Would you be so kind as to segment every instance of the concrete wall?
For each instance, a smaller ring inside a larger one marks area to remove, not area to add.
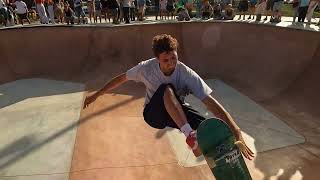
[[[259,100],[273,97],[291,87],[296,87],[294,83],[311,87],[316,86],[314,82],[320,74],[318,63],[319,57],[320,37],[318,32],[313,32],[269,26],[231,22],[232,23],[209,23],[193,22],[188,23],[154,24],[111,27],[44,27],[22,28],[0,31],[1,42],[0,49],[0,84],[22,78],[37,77],[43,77],[55,79],[67,80],[97,84],[102,83],[119,73],[133,66],[142,60],[153,56],[151,49],[151,41],[153,36],[160,33],[169,33],[176,37],[180,43],[179,56],[181,60],[205,78],[219,78],[229,83],[255,98]]]

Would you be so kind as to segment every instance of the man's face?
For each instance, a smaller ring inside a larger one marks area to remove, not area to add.
[[[161,71],[165,74],[163,75],[170,76],[174,71],[178,60],[178,56],[176,51],[171,51],[167,52],[164,52],[160,54],[158,58]]]

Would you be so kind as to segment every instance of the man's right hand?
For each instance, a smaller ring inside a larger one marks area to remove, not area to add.
[[[89,105],[90,104],[96,100],[97,99],[97,95],[95,94],[92,95],[87,97],[86,98],[84,102],[84,108],[83,106],[84,109],[88,107]]]

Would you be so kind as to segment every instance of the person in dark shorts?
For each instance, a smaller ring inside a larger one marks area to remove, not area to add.
[[[168,15],[168,21],[171,15],[171,17],[172,21],[174,19],[174,15],[175,7],[174,9],[175,1],[173,0],[167,0],[167,4],[166,8]]]
[[[270,20],[270,22],[274,22],[278,23],[281,22],[281,15],[282,17],[281,11],[284,1],[282,0],[274,0],[274,2],[272,10],[272,16]]]
[[[248,18],[250,21],[252,15],[252,19],[254,19],[255,9],[257,4],[257,0],[249,0],[249,18]]]
[[[227,123],[235,136],[237,141],[240,141],[241,147],[241,151],[246,158],[250,159],[254,156],[252,151],[246,145],[239,128],[231,116],[218,101],[211,96],[212,90],[197,73],[179,60],[177,55],[178,43],[176,39],[169,35],[165,34],[154,36],[152,44],[152,49],[155,57],[142,62],[123,73],[117,76],[110,81],[101,89],[92,95],[86,97],[84,104],[84,109],[92,103],[100,96],[106,93],[130,80],[144,83],[146,90],[145,103],[143,112],[143,116],[146,123],[153,128],[162,129],[166,127],[178,128],[186,137],[186,142],[193,151],[195,156],[200,156],[201,152],[197,142],[196,131],[199,125],[205,118],[198,112],[184,102],[184,98],[191,93],[205,104],[208,110],[216,116]]]
[[[74,18],[75,20],[74,16],[74,12],[71,8],[68,2],[65,2],[64,7],[64,17],[65,21],[68,25],[70,24],[74,24]]]
[[[102,9],[101,10],[101,14],[104,18],[106,23],[107,22],[107,18],[108,19],[110,23],[111,19],[109,14],[111,13],[109,13],[108,2],[109,4],[108,0],[102,0],[100,1]]]
[[[74,11],[76,16],[78,20],[78,23],[79,25],[82,19],[82,23],[85,24],[85,18],[86,16],[83,9],[83,1],[81,0],[74,0]]]
[[[101,12],[102,8],[101,1],[99,0],[93,0],[95,5],[94,6],[95,10],[95,14],[94,21],[96,24],[98,21],[98,17],[100,21],[101,24],[102,20],[102,16],[101,18],[102,14]]]
[[[31,23],[28,17],[28,10],[27,6],[25,2],[21,0],[16,0],[14,4],[15,4],[16,8],[16,13],[19,18],[20,23],[23,25],[23,21],[26,20],[27,20],[27,21],[30,25]]]
[[[131,21],[135,21],[136,11],[136,7],[137,1],[135,0],[131,2],[130,11],[130,19]]]
[[[154,0],[155,6],[155,20],[158,20],[158,16],[160,16],[160,3],[159,5],[160,0]]]
[[[120,17],[120,5],[118,1],[116,0],[108,0],[108,6],[110,10],[111,14],[110,12],[112,19],[112,23],[115,24],[119,24],[120,22],[119,23]]]
[[[243,15],[243,20],[245,20],[245,14],[247,13],[248,9],[248,0],[240,0],[238,7],[239,13],[240,13],[239,16],[238,20],[240,20],[242,15]]]
[[[268,17],[268,16],[272,16],[273,7],[274,3],[274,0],[267,0],[267,4],[265,14],[266,18],[265,16],[264,21],[267,21]]]

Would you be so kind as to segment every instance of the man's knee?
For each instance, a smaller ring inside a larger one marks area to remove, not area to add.
[[[174,89],[173,89],[171,84],[167,84],[165,87],[164,92],[164,94],[170,95],[174,95]]]
[[[160,86],[162,87],[160,88],[163,88],[164,96],[162,97],[167,98],[172,97],[176,97],[175,89],[172,84],[164,84]]]

